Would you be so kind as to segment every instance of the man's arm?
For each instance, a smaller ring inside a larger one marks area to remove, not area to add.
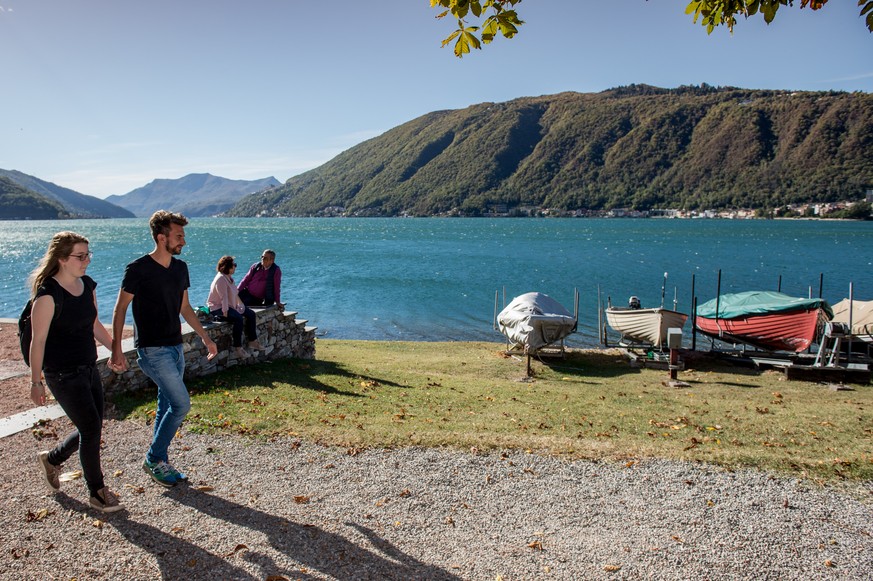
[[[206,347],[208,352],[207,359],[212,360],[217,354],[217,346],[202,326],[193,308],[190,304],[187,289],[183,293],[180,313],[185,320],[194,330],[201,339]]]
[[[128,369],[127,361],[122,349],[122,339],[127,310],[130,303],[133,299],[134,295],[125,291],[120,288],[119,293],[113,313],[112,328],[113,332],[112,337],[112,355],[110,361],[120,371],[124,371]]]

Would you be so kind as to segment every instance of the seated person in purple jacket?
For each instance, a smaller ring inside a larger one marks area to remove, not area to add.
[[[284,310],[284,304],[280,301],[281,270],[275,263],[275,254],[274,250],[266,249],[262,254],[260,262],[253,264],[239,284],[238,289],[240,298],[246,306],[268,306],[276,304],[280,310]]]

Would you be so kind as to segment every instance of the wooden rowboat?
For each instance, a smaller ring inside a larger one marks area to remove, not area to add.
[[[622,342],[638,344],[649,344],[658,348],[666,347],[667,333],[670,328],[682,328],[687,320],[688,315],[672,310],[661,308],[634,309],[627,307],[615,307],[609,306],[606,310],[606,319],[610,327],[622,335]]]
[[[722,295],[698,306],[696,314],[695,324],[698,331],[724,341],[747,344],[764,350],[801,352],[807,349],[820,335],[825,323],[833,317],[833,312],[824,299],[806,299],[769,291],[752,291],[741,293]]]

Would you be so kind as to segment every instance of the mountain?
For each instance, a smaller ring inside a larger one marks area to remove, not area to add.
[[[634,84],[594,94],[569,93],[474,105],[464,109],[431,112],[349,149],[322,166],[289,179],[283,186],[244,198],[226,214],[231,216],[360,215],[478,215],[492,210],[510,211],[527,206],[565,210],[627,208],[767,208],[794,202],[825,202],[860,198],[873,181],[873,96],[865,93],[795,92],[697,86],[666,89]]]
[[[78,218],[126,218],[133,217],[132,213],[107,201],[47,182],[16,170],[6,170],[0,169],[0,175],[7,178],[26,189],[37,193],[60,204],[71,217]]]
[[[273,177],[250,181],[244,180],[232,180],[212,175],[208,174],[190,174],[178,179],[157,179],[126,194],[109,196],[107,200],[129,210],[138,216],[150,216],[155,210],[162,209],[182,213],[189,217],[195,216],[210,216],[219,214],[230,208],[246,195],[280,185],[280,182]]]
[[[70,216],[62,205],[56,201],[31,190],[23,187],[4,175],[0,175],[0,220],[43,219],[51,219],[66,218]]]

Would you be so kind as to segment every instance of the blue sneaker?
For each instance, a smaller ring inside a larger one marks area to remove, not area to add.
[[[173,472],[171,467],[164,461],[155,462],[151,462],[146,459],[143,464],[144,471],[148,474],[159,484],[168,488],[176,485],[177,479]]]
[[[185,473],[181,472],[176,469],[171,464],[167,463],[167,467],[168,467],[170,472],[175,478],[177,482],[187,481],[189,479]]]

